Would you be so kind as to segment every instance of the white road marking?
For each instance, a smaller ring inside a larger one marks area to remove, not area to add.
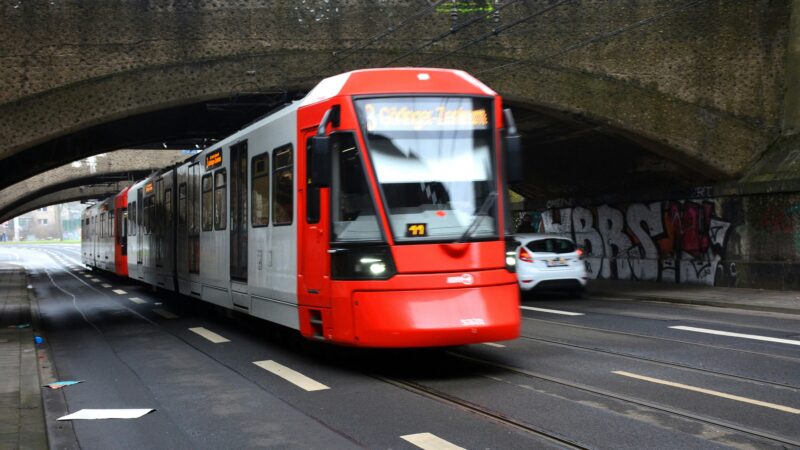
[[[175,319],[179,317],[169,311],[162,309],[153,309],[152,311],[157,314],[164,318],[169,319]]]
[[[113,286],[107,283],[103,283],[100,285],[104,288],[110,288]]]
[[[795,345],[800,345],[800,341],[756,335],[738,333],[722,331],[710,329],[682,326],[672,326],[668,328],[704,333],[750,339],[764,341]]]
[[[87,278],[91,278],[92,276],[93,275],[87,273],[82,275]]]
[[[692,386],[649,377],[622,371],[613,371],[614,374],[651,382],[701,393],[720,397],[741,402],[752,404],[782,411],[795,414],[800,414],[800,409],[797,409],[781,405],[729,394],[723,392],[706,389]]]
[[[121,289],[115,289],[111,291],[119,295],[123,295],[127,294],[127,292]]]
[[[583,313],[577,313],[557,310],[531,307],[527,306],[520,306],[521,309],[536,311],[557,314],[571,316],[580,316],[585,314]]]
[[[329,389],[329,387],[314,380],[296,371],[271,360],[265,360],[252,362],[256,365],[286,380],[307,391],[315,391]]]
[[[145,304],[148,302],[138,297],[132,297],[128,299],[137,304]]]
[[[96,282],[100,282],[101,280],[97,278],[91,278],[91,281]]]
[[[491,342],[487,342],[482,344],[493,347],[501,348],[505,348],[506,346],[504,345]]]
[[[231,342],[222,336],[207,329],[202,327],[195,327],[193,328],[189,328],[189,330],[205,338],[213,343],[218,343]]]
[[[401,436],[401,438],[420,448],[427,450],[465,450],[464,448],[453,444],[431,433],[419,433],[409,435]]]

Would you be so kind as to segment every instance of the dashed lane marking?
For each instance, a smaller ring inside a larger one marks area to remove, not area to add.
[[[159,308],[151,310],[153,311],[153,312],[166,319],[174,319],[178,318],[178,316],[169,311],[162,309],[157,309]]]
[[[100,282],[101,280],[97,278],[91,278],[91,281],[96,282]]]
[[[231,342],[222,336],[207,329],[202,327],[195,327],[193,328],[189,328],[189,330],[197,334],[214,343],[218,343]]]
[[[684,326],[671,326],[668,328],[696,332],[719,335],[764,341],[795,345],[800,345],[800,341],[787,339],[777,338],[765,336],[746,334],[709,329]]]
[[[111,291],[119,295],[123,295],[127,294],[127,292],[121,289],[115,289]]]
[[[427,450],[465,450],[465,449],[449,442],[431,433],[420,433],[401,436],[401,438],[420,448]]]
[[[503,348],[507,347],[505,345],[489,342],[485,342],[487,343],[482,343],[485,345],[498,348]]]
[[[549,313],[556,314],[571,316],[581,316],[585,313],[579,313],[563,311],[550,309],[530,307],[528,306],[520,306],[521,309],[536,311]]]
[[[679,388],[732,400],[760,406],[794,414],[800,414],[800,410],[782,405],[766,402],[707,389],[692,386],[645,376],[623,371],[613,371],[612,373],[619,375],[668,386]]]
[[[252,363],[286,380],[307,391],[315,391],[329,389],[329,387],[310,378],[296,371],[271,360],[266,360],[262,361],[256,361]]]
[[[132,297],[128,299],[131,301],[137,304],[145,304],[148,302],[138,297]]]
[[[113,286],[107,283],[103,283],[100,285],[104,288],[110,288]]]

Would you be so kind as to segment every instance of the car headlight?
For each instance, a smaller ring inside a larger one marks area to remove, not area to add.
[[[391,252],[387,245],[371,245],[369,246],[353,246],[334,248],[330,250],[331,256],[331,279],[346,280],[384,280],[390,278],[396,274],[396,270]]]

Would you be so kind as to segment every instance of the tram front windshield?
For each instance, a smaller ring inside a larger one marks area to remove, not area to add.
[[[421,97],[362,98],[355,102],[374,171],[382,192],[395,242],[446,241],[467,241],[497,237],[495,168],[493,154],[491,116],[491,99],[463,97]]]

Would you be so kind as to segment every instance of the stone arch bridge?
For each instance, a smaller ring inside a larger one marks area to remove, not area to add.
[[[741,178],[777,140],[796,131],[800,118],[797,96],[797,2],[758,0],[744,2],[666,0],[627,2],[548,0],[320,0],[286,1],[246,0],[167,0],[120,2],[2,0],[0,12],[0,189],[71,161],[106,151],[155,144],[170,145],[223,136],[270,108],[302,94],[321,78],[352,69],[383,66],[421,66],[456,67],[472,73],[502,94],[514,110],[524,137],[527,169],[532,176],[517,190],[529,196],[562,195],[588,189],[614,190],[661,185],[698,185]]]

